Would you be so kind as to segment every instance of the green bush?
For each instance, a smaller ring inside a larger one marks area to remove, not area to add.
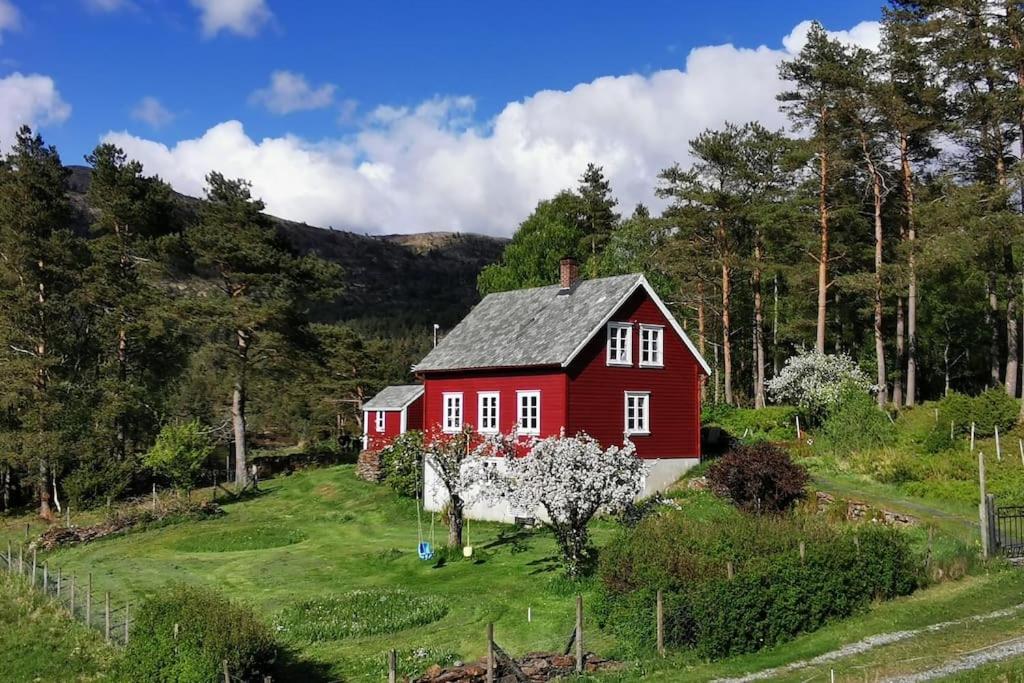
[[[770,406],[760,409],[737,408],[726,404],[709,404],[702,411],[702,424],[721,427],[733,437],[747,443],[762,441],[785,441],[795,438],[795,419],[799,410],[790,406]]]
[[[341,595],[310,599],[297,604],[283,611],[277,621],[277,628],[291,638],[312,642],[339,640],[356,637],[397,632],[408,627],[425,625],[441,618],[447,613],[447,605],[442,599],[432,596],[420,596],[405,591],[377,589],[352,591]]]
[[[816,434],[815,448],[827,451],[839,456],[845,456],[860,450],[880,448],[892,445],[897,437],[895,427],[885,412],[879,409],[874,397],[864,392],[858,387],[845,387],[841,393],[838,400],[828,411],[821,427]]]
[[[971,429],[971,424],[975,423],[975,433],[977,437],[986,437],[994,435],[996,426],[1004,433],[1017,422],[1020,411],[1020,405],[1017,400],[1007,395],[1002,386],[996,386],[985,391],[973,398],[953,392],[942,399],[939,403],[939,417],[936,429],[948,431],[951,423],[955,434],[968,435]]]
[[[252,610],[234,603],[215,591],[201,587],[177,584],[146,599],[134,616],[132,633],[117,680],[187,683],[208,683],[221,677],[225,659],[232,676],[245,680],[253,679],[270,671],[279,655],[279,647],[267,626],[261,622]]]
[[[650,521],[615,539],[602,555],[600,582],[594,609],[600,625],[614,633],[633,653],[649,650],[654,646],[653,615],[656,590],[664,590],[667,645],[693,648],[706,657],[722,657],[756,650],[789,640],[798,634],[814,630],[833,619],[851,615],[877,599],[888,599],[914,591],[921,579],[909,541],[901,532],[886,527],[868,526],[840,533],[818,523],[746,517],[699,532],[687,532],[684,521]],[[680,532],[682,549],[669,546],[669,538],[672,531]],[[736,575],[728,579],[724,564],[731,559]],[[806,558],[801,560],[798,549],[800,539],[806,541]]]
[[[144,458],[144,464],[157,474],[166,477],[177,489],[187,491],[192,489],[205,462],[215,449],[208,432],[197,420],[182,424],[169,424],[164,426],[158,435],[155,443]]]
[[[421,485],[422,473],[423,434],[415,430],[410,430],[394,439],[389,445],[380,450],[380,455],[383,466],[383,480],[391,488],[401,495],[415,498]]]

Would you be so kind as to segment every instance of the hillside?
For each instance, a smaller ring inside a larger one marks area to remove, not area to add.
[[[345,291],[337,302],[319,313],[318,317],[328,321],[346,321],[372,334],[387,334],[399,329],[439,324],[443,327],[452,327],[478,299],[475,280],[481,269],[498,258],[507,240],[483,235],[440,232],[404,235],[372,236],[322,228],[270,216],[300,253],[314,253],[343,267],[345,274]],[[88,209],[85,199],[91,177],[91,169],[83,166],[70,166],[69,192],[75,206],[84,211]],[[201,200],[176,193],[183,213],[194,217]]]

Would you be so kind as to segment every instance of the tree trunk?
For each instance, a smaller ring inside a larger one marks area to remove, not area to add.
[[[773,377],[778,377],[781,367],[781,359],[778,341],[779,315],[779,296],[778,277],[777,274],[773,276],[773,311],[772,334]]]
[[[759,232],[755,235],[754,262],[752,281],[754,312],[754,325],[752,334],[754,342],[754,409],[765,408],[764,388],[765,384],[765,354],[763,334],[762,283],[763,251]]]
[[[874,291],[873,296],[875,349],[877,370],[876,375],[878,390],[876,396],[879,407],[884,409],[887,393],[887,378],[883,329],[883,283],[882,278],[883,256],[883,239],[884,235],[882,214],[884,194],[881,175],[874,162],[870,152],[869,142],[866,134],[862,131],[861,138],[865,161],[872,179],[874,234],[875,245],[874,254]]]
[[[905,361],[905,325],[904,302],[902,296],[898,296],[896,302],[896,352],[895,375],[892,392],[892,403],[898,407],[904,405],[903,394],[903,369]]]
[[[829,164],[827,151],[823,149],[819,152],[820,166],[819,209],[820,229],[820,252],[818,258],[818,290],[817,307],[816,350],[820,353],[825,353],[825,339],[826,333],[827,311],[828,270],[829,260],[829,215],[827,201],[827,194],[829,178]]]
[[[1004,271],[1007,278],[1006,343],[1006,359],[1004,377],[1004,388],[1009,396],[1015,398],[1017,393],[1017,384],[1019,364],[1019,354],[1018,321],[1016,311],[1016,276],[1011,244],[1004,245]]]
[[[123,391],[127,378],[127,336],[126,329],[122,326],[118,332],[117,355],[119,387],[119,391]],[[116,455],[119,460],[123,461],[127,454],[127,441],[125,420],[123,415],[116,416]]]
[[[448,546],[451,548],[461,548],[463,544],[464,512],[464,502],[459,495],[450,494],[449,511],[449,531]]]
[[[731,276],[728,264],[724,259],[721,267],[722,287],[722,311],[721,315],[722,325],[722,339],[724,374],[724,388],[725,402],[729,405],[733,405],[732,376],[732,350],[730,337],[731,331],[730,309],[731,289]]]
[[[235,446],[235,469],[236,487],[245,487],[249,482],[249,476],[247,464],[246,404],[247,396],[246,369],[249,339],[247,333],[239,329],[236,333],[237,345],[237,351],[240,365],[233,389],[232,404],[232,422]]]
[[[904,133],[901,137],[901,160],[906,218],[906,236],[908,252],[907,258],[908,266],[908,284],[906,330],[907,337],[906,358],[906,389],[905,404],[910,407],[916,404],[917,339],[916,334],[917,310],[917,288],[915,244],[916,238],[915,205],[915,196],[913,184],[913,176],[909,158],[909,145],[908,138]]]
[[[950,346],[948,338],[944,347],[943,355],[944,365],[944,391],[943,396],[947,396],[950,394],[951,384],[950,372],[949,353],[949,346]]]
[[[706,328],[705,309],[704,286],[703,282],[698,282],[697,288],[698,296],[698,345],[701,356],[706,358]],[[701,400],[703,403],[706,399],[707,387],[707,381],[701,382]]]
[[[996,291],[996,274],[989,271],[986,283],[986,291],[989,305],[986,314],[986,323],[990,332],[990,377],[992,386],[998,385],[1000,381],[999,334],[997,321],[998,317],[998,303]]]

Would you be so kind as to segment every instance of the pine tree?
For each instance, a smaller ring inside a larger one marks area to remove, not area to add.
[[[582,175],[577,190],[581,203],[581,226],[584,236],[580,251],[587,254],[587,258],[591,263],[590,268],[592,277],[596,272],[598,253],[607,241],[618,223],[620,215],[614,211],[617,201],[612,194],[610,182],[605,178],[602,167],[590,163]]]

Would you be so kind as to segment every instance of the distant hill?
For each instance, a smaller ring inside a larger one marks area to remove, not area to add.
[[[341,265],[344,270],[344,293],[334,304],[317,313],[319,318],[329,321],[346,321],[370,334],[388,335],[401,330],[437,323],[449,329],[478,301],[475,279],[482,268],[498,259],[506,243],[506,239],[467,233],[434,232],[380,236],[362,235],[347,231],[327,229],[270,216],[300,253],[313,253]],[[89,210],[85,198],[91,178],[91,168],[70,165],[69,193],[74,204],[82,211]],[[175,193],[185,214],[195,214],[202,200]]]

